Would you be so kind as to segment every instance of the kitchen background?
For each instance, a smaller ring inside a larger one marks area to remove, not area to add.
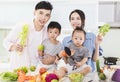
[[[85,0],[80,2],[79,0],[72,1],[57,0],[59,1],[50,0],[53,5],[54,5],[54,9],[52,13],[52,16],[50,21],[53,20],[59,21],[63,28],[62,31],[62,33],[58,39],[61,41],[62,41],[63,37],[64,37],[71,33],[72,30],[69,23],[68,17],[70,12],[75,9],[77,8],[82,10],[85,12],[86,16],[86,30],[94,32],[96,35],[98,32],[98,27],[106,23],[108,23],[111,25],[111,29],[110,30],[104,38],[102,43],[101,45],[104,51],[103,55],[107,57],[109,56],[116,57],[120,57],[120,37],[119,39],[120,31],[120,1],[116,1],[112,0],[110,1],[106,0],[100,0],[99,3],[95,0],[89,1],[90,0]],[[9,54],[4,48],[2,44],[3,40],[15,24],[22,21],[28,20],[32,20],[33,16],[33,12],[35,4],[39,1],[35,0],[32,0],[28,1],[20,0],[16,1],[12,0],[8,1],[4,0],[6,1],[0,1],[0,12],[1,10],[0,17],[0,67],[3,70],[7,69],[9,66],[8,61],[9,63]],[[118,63],[119,65],[119,62]]]

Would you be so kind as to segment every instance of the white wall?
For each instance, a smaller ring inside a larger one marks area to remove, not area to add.
[[[102,22],[120,22],[120,1],[100,1],[99,4],[99,21]]]
[[[119,37],[120,33],[120,29],[110,29],[110,30],[106,35],[103,40],[102,44],[101,45],[104,51],[103,54],[105,56],[111,56],[116,57],[120,57],[120,38]]]
[[[97,16],[98,18],[97,9],[98,8],[97,1],[95,0],[91,1],[87,0],[80,0],[82,1],[76,0],[49,0],[53,5],[54,8],[52,14],[51,20],[56,20],[61,23],[62,27],[65,28],[70,28],[69,20],[68,18],[71,11],[75,9],[81,9],[85,12],[86,16],[86,28],[91,29],[97,29],[97,22],[98,20]],[[30,20],[34,17],[33,14],[34,7],[37,2],[37,1],[32,0],[28,1],[22,1],[18,0],[19,1],[12,0],[8,1],[10,2],[6,1],[0,1],[0,12],[1,10],[0,17],[0,26],[10,26],[14,25],[18,22],[25,20]]]

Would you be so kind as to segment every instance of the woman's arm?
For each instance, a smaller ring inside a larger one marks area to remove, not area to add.
[[[93,57],[93,61],[96,61],[98,59],[100,50],[99,51],[100,45],[101,41],[102,43],[103,36],[98,35],[96,38],[95,43],[95,49]]]

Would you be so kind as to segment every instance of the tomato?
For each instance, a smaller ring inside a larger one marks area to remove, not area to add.
[[[40,74],[41,75],[47,71],[48,70],[44,67],[40,68],[39,72]]]

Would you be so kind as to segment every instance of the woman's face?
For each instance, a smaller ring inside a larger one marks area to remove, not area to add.
[[[71,14],[70,22],[72,27],[73,27],[74,30],[76,27],[81,27],[82,23],[81,18],[78,13],[75,12]]]

